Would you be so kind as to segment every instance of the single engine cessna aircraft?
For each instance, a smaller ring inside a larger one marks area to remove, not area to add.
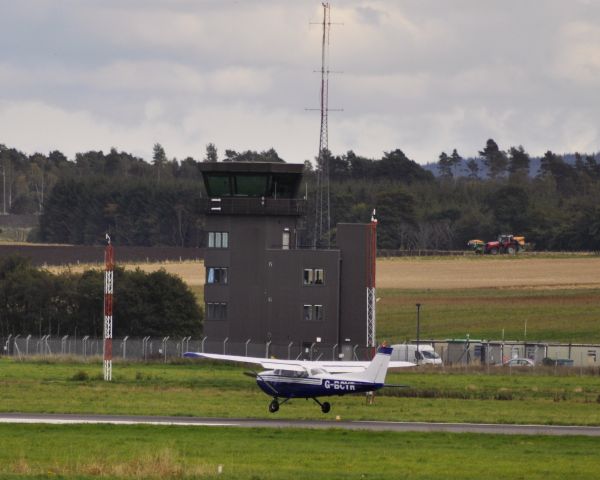
[[[189,358],[203,358],[242,363],[259,364],[268,370],[259,373],[251,372],[244,373],[255,378],[258,385],[265,393],[273,398],[268,410],[273,414],[279,410],[280,405],[292,398],[309,398],[319,404],[323,413],[329,412],[331,407],[329,402],[320,402],[317,397],[343,395],[350,393],[373,392],[385,386],[394,386],[385,384],[385,379],[388,368],[412,367],[414,363],[399,361],[389,362],[393,348],[382,346],[378,350],[373,360],[369,362],[353,361],[314,361],[292,360],[188,352],[183,355]]]

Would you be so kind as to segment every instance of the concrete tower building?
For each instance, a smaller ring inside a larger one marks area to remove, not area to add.
[[[206,273],[204,334],[212,341],[242,342],[250,338],[255,342],[271,342],[275,345],[287,345],[291,342],[305,347],[317,342],[327,345],[353,345],[367,346],[367,290],[372,277],[375,242],[373,224],[337,224],[336,248],[326,249],[302,248],[298,243],[298,227],[305,210],[305,199],[297,198],[303,170],[303,164],[234,162],[203,163],[201,167],[207,195],[205,266]]]

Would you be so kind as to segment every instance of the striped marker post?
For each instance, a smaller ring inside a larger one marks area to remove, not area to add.
[[[104,373],[104,381],[112,381],[112,348],[113,326],[113,290],[114,268],[114,252],[110,237],[107,233],[106,235],[107,245],[105,249],[105,268],[104,291],[104,343],[103,347]]]

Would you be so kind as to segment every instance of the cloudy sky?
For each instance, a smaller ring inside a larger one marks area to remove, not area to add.
[[[304,109],[319,106],[319,75],[312,72],[320,67],[320,25],[322,4],[313,0],[0,0],[0,142],[28,153],[60,149],[71,159],[76,152],[114,147],[150,159],[154,142],[162,143],[169,157],[203,157],[206,144],[213,141],[219,150],[265,150],[273,146],[288,163],[314,158],[318,148],[319,114]],[[491,136],[503,148],[521,144],[531,153],[600,151],[600,0],[339,0],[331,2],[332,27],[330,53],[330,69],[342,71],[330,78],[330,108],[344,108],[329,115],[329,147],[339,155],[351,149],[361,155],[378,159],[383,152],[398,148],[420,163],[435,161],[441,151],[456,148],[464,156],[475,155]]]

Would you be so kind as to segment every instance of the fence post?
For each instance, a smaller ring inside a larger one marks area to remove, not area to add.
[[[125,336],[123,339],[122,344],[122,351],[123,359],[126,359],[127,355],[126,354],[127,343],[129,336]]]
[[[245,343],[245,355],[247,358],[248,354],[248,346],[251,341],[250,337]]]
[[[291,358],[291,349],[293,345],[293,341],[288,344],[288,360],[292,359]]]
[[[359,360],[356,352],[359,346],[357,343],[353,348],[353,359],[355,360]]]
[[[338,346],[337,342],[333,347],[332,350],[332,359],[334,362],[336,358],[335,357],[335,352]]]
[[[269,354],[271,342],[271,340],[270,340],[266,342],[265,357],[265,358],[269,358]]]
[[[61,355],[65,355],[66,353],[67,340],[69,336],[70,335],[66,335],[62,337],[61,342]]]
[[[313,351],[315,344],[315,342],[313,342],[310,347],[309,352],[309,358],[311,362],[313,359]]]
[[[10,343],[12,336],[10,333],[7,338],[7,340],[4,347],[5,353],[8,357],[10,354]]]
[[[185,345],[186,339],[189,337],[183,337],[181,341],[181,348],[180,355],[183,359],[184,350],[187,350],[185,349]]]
[[[170,337],[169,336],[165,336],[167,337],[164,337],[162,342],[163,348],[164,359],[164,363],[166,363],[167,359],[167,343]]]
[[[15,354],[15,350],[19,356],[20,358],[20,351],[18,347],[17,340],[20,336],[20,334],[17,334],[13,339],[13,357]]]
[[[201,342],[201,352],[205,354],[204,349],[205,342],[208,337],[206,336],[205,335]]]
[[[225,356],[226,352],[226,345],[229,339],[229,337],[226,337],[223,342],[223,353]]]
[[[147,360],[148,348],[148,344],[150,340],[150,336],[147,336],[143,338],[143,352],[144,360]]]
[[[32,336],[30,333],[26,338],[26,354],[28,357],[29,353],[29,346],[30,340]]]

